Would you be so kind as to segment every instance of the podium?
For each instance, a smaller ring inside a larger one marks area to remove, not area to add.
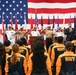
[[[35,40],[37,39],[35,38],[42,38],[42,36],[30,36],[30,37],[31,49],[33,45]]]

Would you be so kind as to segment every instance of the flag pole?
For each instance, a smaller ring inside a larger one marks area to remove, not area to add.
[[[63,24],[65,30],[65,14],[63,14]]]
[[[53,14],[53,22],[52,31],[55,27],[55,16]]]
[[[24,13],[24,22],[26,31],[27,33],[27,26],[26,17]]]
[[[58,23],[57,28],[59,28],[59,13],[57,16]]]

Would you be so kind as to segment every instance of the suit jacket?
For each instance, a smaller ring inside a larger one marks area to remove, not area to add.
[[[74,29],[73,27],[71,32],[70,33],[70,28],[68,28],[64,30],[64,34],[67,35],[66,40],[68,41],[72,41],[73,39],[74,33]]]

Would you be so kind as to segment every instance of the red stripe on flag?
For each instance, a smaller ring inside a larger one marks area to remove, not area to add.
[[[76,2],[76,0],[28,0],[28,2],[35,2],[39,3],[43,2],[52,3],[58,3],[56,2],[63,3],[67,3],[72,2]]]
[[[43,24],[48,24],[48,19],[43,19]],[[70,17],[69,19],[65,19],[65,24],[69,23],[70,21]],[[60,24],[63,24],[64,19],[59,19]],[[38,19],[38,24],[41,24],[41,19]],[[50,19],[50,24],[53,24],[53,19]],[[58,24],[58,19],[55,19],[55,24]],[[28,23],[31,24],[31,19],[28,19]],[[71,18],[72,22],[73,24],[74,22],[74,18]],[[34,19],[32,19],[33,25],[34,23]]]
[[[76,8],[71,8],[63,9],[53,8],[55,9],[49,8],[50,9],[46,8],[42,8],[38,9],[33,8],[29,8],[28,11],[28,13],[35,13],[35,9],[36,10],[38,15],[38,13],[42,13],[52,14],[57,13],[63,13],[63,14],[67,13],[71,13],[76,12]]]
[[[28,0],[29,4],[28,2],[28,12],[29,16],[28,14],[29,20],[28,18],[28,23],[31,24],[30,18],[30,14],[33,14],[33,23],[34,21],[34,15],[36,10],[37,14],[39,14],[38,17],[38,24],[41,24],[41,20],[40,17],[42,13],[43,17],[43,24],[48,24],[48,19],[47,17],[49,14],[50,18],[50,24],[53,24],[53,17],[51,16],[55,15],[56,19],[55,17],[55,24],[58,24],[57,14],[59,14],[59,24],[66,24],[70,23],[70,15],[69,17],[70,13],[72,17],[71,20],[73,24],[74,22],[74,16],[73,18],[74,14],[72,14],[76,12],[76,0]],[[64,20],[65,18],[65,22]]]

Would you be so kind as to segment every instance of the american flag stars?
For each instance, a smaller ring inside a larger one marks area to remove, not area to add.
[[[2,17],[2,13],[4,17],[4,20],[7,20],[8,25],[10,22],[11,14],[12,16],[12,20],[15,25],[15,20],[16,16],[17,16],[18,23],[20,24],[24,24],[24,13],[26,16],[27,21],[28,21],[27,17],[28,19],[28,14],[27,10],[28,12],[27,0],[11,0],[13,1],[9,0],[0,0],[0,6],[1,4],[0,11],[0,17],[1,15],[0,20],[0,25],[1,23]],[[14,14],[18,14],[16,15]],[[21,14],[20,15],[20,13],[21,13]]]

